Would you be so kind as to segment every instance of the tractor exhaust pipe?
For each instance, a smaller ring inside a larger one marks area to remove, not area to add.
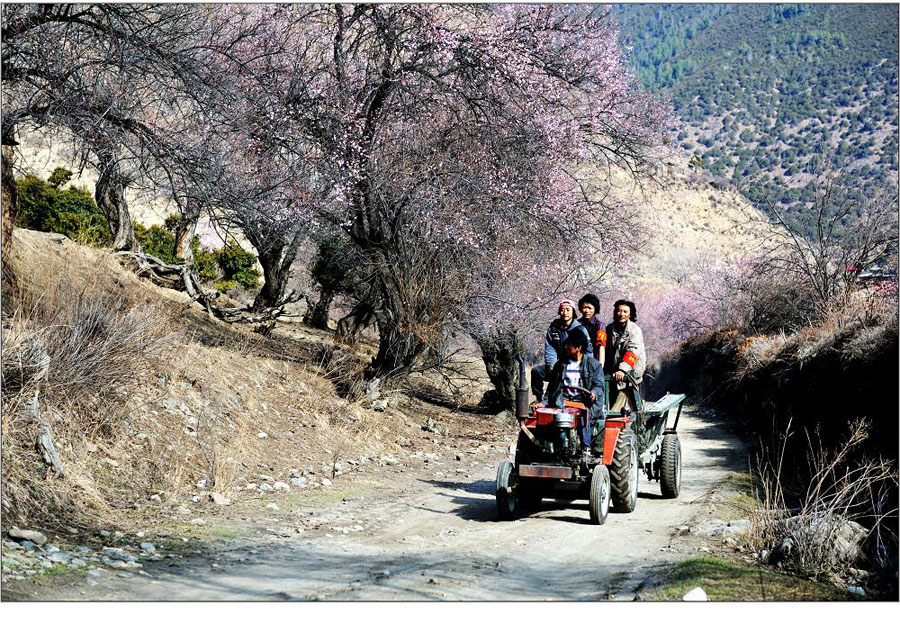
[[[525,379],[526,375],[526,367],[524,358],[520,354],[517,359],[519,364],[519,383],[516,389],[516,418],[520,420],[525,419],[529,412],[529,405],[530,391]]]

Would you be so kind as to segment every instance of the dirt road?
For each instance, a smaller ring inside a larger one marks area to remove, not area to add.
[[[39,591],[41,599],[82,600],[629,600],[657,568],[689,555],[689,549],[679,547],[678,528],[691,523],[711,489],[731,471],[747,467],[742,445],[709,416],[686,410],[679,425],[683,448],[683,491],[677,500],[660,499],[658,482],[641,481],[637,510],[630,514],[611,514],[605,526],[590,525],[586,500],[567,504],[546,502],[540,511],[514,522],[497,521],[493,489],[496,468],[512,435],[498,435],[487,451],[472,455],[472,444],[483,444],[483,440],[456,440],[458,449],[439,446],[429,457],[418,453],[342,488],[335,484],[335,496],[326,504],[307,502],[267,517],[245,518],[260,536],[221,541],[202,555],[146,563],[140,575],[107,571]],[[25,600],[39,597],[22,586],[6,596]],[[468,457],[477,457],[477,464],[460,467]],[[289,537],[272,536],[273,524]]]

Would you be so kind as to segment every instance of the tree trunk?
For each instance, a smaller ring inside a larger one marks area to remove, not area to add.
[[[496,393],[497,406],[502,409],[515,409],[516,388],[518,384],[518,368],[517,357],[520,353],[516,339],[513,333],[486,337],[476,337],[475,339],[480,348],[487,373]]]
[[[283,254],[285,246],[279,246],[265,253],[259,253],[258,258],[263,270],[264,282],[262,287],[253,302],[252,310],[256,312],[267,308],[276,307],[283,298],[289,274],[289,263],[285,266]]]
[[[256,245],[258,252],[258,259],[263,269],[264,283],[256,297],[251,309],[255,312],[274,307],[284,303],[286,286],[290,273],[290,269],[296,257],[303,238],[300,232],[296,232],[290,244],[283,243],[269,246]]]
[[[366,378],[370,379],[376,377],[384,378],[402,376],[410,370],[418,357],[425,351],[427,345],[411,332],[403,330],[393,319],[393,315],[382,311],[375,316],[379,333],[379,350],[366,373]]]
[[[15,222],[18,216],[17,191],[13,168],[15,154],[12,144],[7,144],[5,136],[2,147],[2,189],[0,189],[0,204],[2,204],[2,240],[0,244],[2,256],[2,278],[4,286],[12,287],[15,283],[15,277],[9,264],[10,258],[12,238]]]
[[[316,303],[310,307],[304,317],[304,323],[313,328],[323,330],[328,330],[329,309],[335,293],[329,289],[322,289],[319,297]]]
[[[182,213],[182,219],[179,221],[175,231],[175,242],[174,253],[175,257],[184,260],[185,264],[189,266],[194,262],[193,253],[191,247],[191,242],[196,234],[196,230],[200,214],[199,205],[188,202]]]
[[[373,304],[365,299],[357,303],[349,313],[338,321],[336,333],[339,339],[349,344],[355,343],[361,333],[375,321],[375,308]]]
[[[141,252],[141,247],[135,236],[125,194],[127,180],[121,173],[118,162],[112,157],[101,156],[102,163],[95,189],[95,198],[98,206],[108,220],[113,238],[113,248],[117,251],[126,251]]]

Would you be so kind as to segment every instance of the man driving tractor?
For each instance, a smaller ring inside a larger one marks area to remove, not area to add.
[[[601,431],[605,417],[603,412],[605,384],[601,365],[596,359],[586,353],[589,339],[581,332],[574,332],[569,335],[564,344],[564,355],[553,367],[550,373],[547,394],[549,407],[563,408],[563,400],[586,402],[589,409],[589,423],[583,428],[582,437],[586,449],[592,443],[592,432]],[[583,392],[582,388],[590,392],[589,401]]]

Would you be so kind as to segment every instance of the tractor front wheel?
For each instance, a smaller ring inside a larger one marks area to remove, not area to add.
[[[501,520],[511,520],[515,518],[519,511],[519,507],[513,466],[509,461],[505,461],[500,464],[497,472],[495,492],[498,515]]]
[[[624,513],[631,513],[636,508],[638,489],[638,459],[636,441],[634,432],[630,430],[622,430],[619,435],[610,469],[612,484],[612,503],[615,510]]]
[[[594,468],[591,481],[589,501],[590,519],[592,523],[600,525],[604,524],[608,516],[610,504],[611,486],[609,470],[604,464],[599,464]]]
[[[677,498],[680,492],[681,476],[681,471],[682,467],[680,442],[676,432],[664,434],[661,449],[660,483],[662,495],[667,498]]]

